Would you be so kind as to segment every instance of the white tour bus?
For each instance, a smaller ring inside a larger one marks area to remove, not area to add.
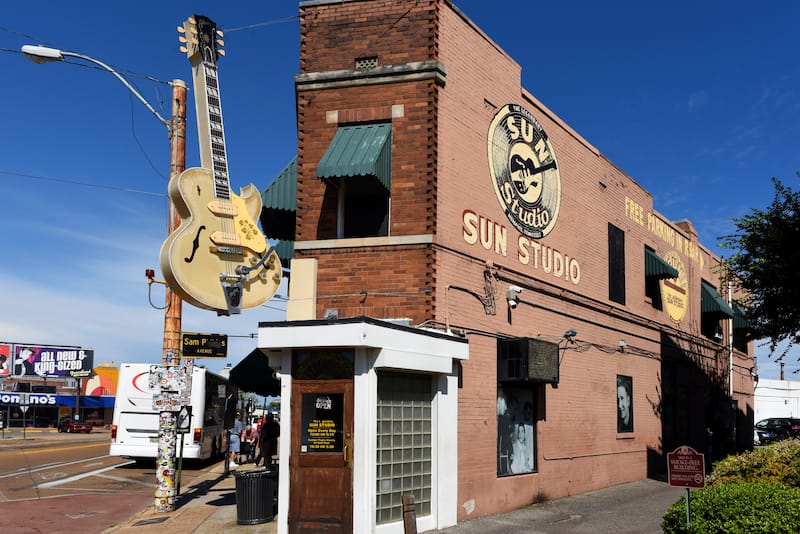
[[[158,454],[159,414],[153,407],[153,393],[149,386],[150,364],[135,363],[131,364],[121,364],[118,381],[111,433],[110,455],[137,458],[156,458]],[[238,399],[237,389],[225,378],[195,364],[192,380],[190,403],[192,410],[189,433],[184,436],[183,457],[189,459],[205,459],[218,457],[224,445],[224,432],[226,423],[231,427]]]

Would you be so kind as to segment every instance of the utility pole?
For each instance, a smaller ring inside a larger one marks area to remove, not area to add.
[[[161,116],[123,76],[108,65],[94,58],[82,54],[36,45],[24,45],[21,50],[29,59],[37,64],[62,61],[67,57],[72,57],[93,63],[114,76],[163,124],[168,128],[170,143],[170,180],[180,175],[185,169],[186,105],[187,84],[181,80],[173,80],[172,120],[168,121]],[[168,512],[174,510],[175,490],[175,460],[177,411],[160,411],[159,424],[159,467],[156,473],[158,484],[155,493],[155,511]],[[180,364],[180,349],[182,300],[166,285],[166,305],[163,338],[162,366],[151,366],[151,375]],[[188,375],[184,384],[189,387],[181,388],[175,380],[153,398],[154,405],[165,406],[164,400],[177,398],[190,392],[193,361],[182,369]],[[180,225],[180,216],[170,200],[168,219],[168,234]],[[76,400],[76,413],[81,409]],[[164,372],[164,376],[173,374]],[[175,391],[183,389],[188,391]]]
[[[176,179],[185,169],[186,154],[185,150],[186,134],[186,103],[187,87],[184,81],[178,80],[173,80],[173,91],[172,114],[170,133],[171,157],[170,180]],[[182,299],[166,284],[166,306],[164,324],[163,353],[163,365],[177,365],[179,361],[182,311]],[[180,226],[181,217],[170,200],[168,219],[168,235]]]
[[[177,415],[175,411],[159,410],[159,430],[158,457],[156,473],[157,484],[154,504],[156,512],[168,513],[174,510],[177,491],[176,477]],[[175,180],[185,169],[186,105],[187,86],[182,80],[173,80],[172,118],[169,131],[170,139],[170,181]],[[180,362],[180,347],[182,308],[182,299],[166,284],[166,305],[164,322],[162,364],[164,368],[178,366]],[[180,216],[174,206],[170,200],[168,218],[168,234],[172,233],[181,223]],[[161,394],[162,398],[170,393],[162,390]],[[163,407],[168,407],[168,403],[162,403]],[[193,372],[191,367],[188,372]]]

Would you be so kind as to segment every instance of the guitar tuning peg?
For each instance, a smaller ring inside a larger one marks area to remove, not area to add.
[[[186,31],[184,27],[182,26],[178,26],[177,29],[178,32],[181,33],[185,33]]]
[[[183,46],[180,46],[179,49],[182,53],[188,53],[188,51],[187,47]]]
[[[192,24],[196,24],[196,18],[195,20],[194,16],[190,16],[187,20]]]
[[[218,29],[217,28],[216,32],[219,37],[223,37],[224,35],[223,31]]]
[[[187,41],[186,37],[182,36],[179,36],[179,42],[184,43],[188,42]]]
[[[216,41],[219,46],[225,46],[225,44],[223,40],[221,39],[217,39]]]
[[[219,49],[218,52],[219,55],[223,56],[227,55],[225,53],[225,50],[221,49]]]

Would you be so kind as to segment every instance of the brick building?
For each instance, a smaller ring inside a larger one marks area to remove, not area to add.
[[[358,532],[403,532],[403,495],[415,497],[418,529],[422,531],[544,500],[588,491],[664,473],[666,453],[683,444],[714,455],[749,446],[753,415],[752,347],[744,338],[747,322],[729,290],[719,284],[718,259],[699,243],[690,221],[670,222],[652,209],[652,196],[521,86],[521,67],[448,0],[319,0],[300,3],[301,33],[300,74],[296,76],[298,156],[264,193],[262,224],[268,237],[284,239],[278,248],[292,258],[288,322],[260,324],[259,345],[281,380],[282,393],[279,525],[280,532],[319,528]]]

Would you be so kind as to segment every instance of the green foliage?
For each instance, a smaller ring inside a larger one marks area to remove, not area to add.
[[[792,439],[781,441],[766,447],[760,447],[748,452],[737,455],[730,456],[714,464],[714,471],[707,479],[707,485],[718,485],[727,483],[753,481],[758,480],[764,482],[784,485],[800,489],[800,440]]]
[[[733,219],[737,227],[736,234],[722,237],[721,246],[733,251],[733,255],[723,262],[727,270],[725,278],[737,284],[748,296],[743,302],[748,311],[748,318],[753,328],[749,336],[754,339],[769,339],[773,352],[779,342],[786,340],[790,345],[800,343],[800,287],[795,278],[800,267],[800,217],[800,194],[783,185],[778,179],[774,178],[775,197],[771,205],[765,210],[752,209],[750,213],[742,218]]]
[[[760,481],[756,482],[739,482],[708,487],[702,490],[691,493],[691,526],[687,529],[686,520],[686,503],[684,496],[668,509],[662,521],[662,528],[665,533],[720,533],[763,534],[796,533],[800,524],[800,489]]]
[[[714,464],[714,471],[707,479],[707,488],[691,493],[692,522],[689,530],[686,525],[686,502],[684,496],[668,508],[663,518],[662,527],[665,533],[796,533],[800,531],[800,440],[792,439],[783,441],[735,456],[730,456]]]

